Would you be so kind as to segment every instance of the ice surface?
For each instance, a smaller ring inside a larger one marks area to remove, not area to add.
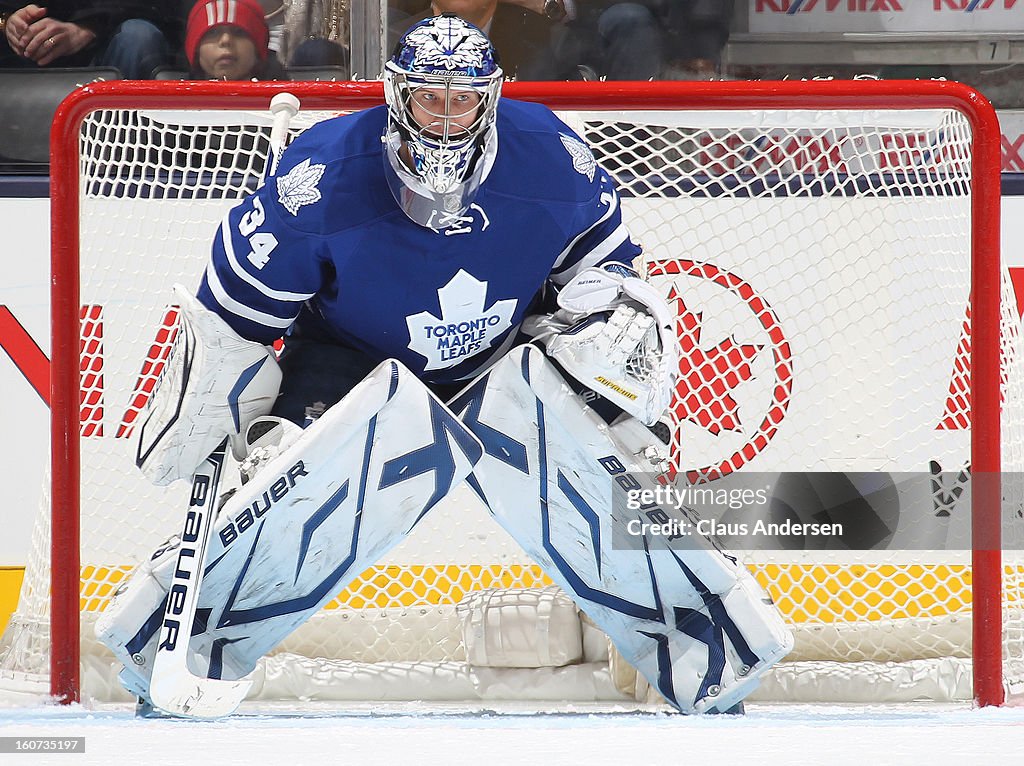
[[[903,764],[926,766],[1024,763],[1024,707],[973,709],[963,706],[918,705],[880,706],[794,705],[751,705],[746,716],[687,717],[659,712],[574,712],[531,714],[519,712],[474,712],[412,705],[381,707],[298,705],[246,705],[235,716],[215,722],[137,719],[127,706],[0,707],[0,737],[85,737],[85,753],[0,755],[0,763],[133,765],[230,764],[286,766],[292,764],[472,764],[476,766],[589,764],[773,765],[782,764],[892,766]]]

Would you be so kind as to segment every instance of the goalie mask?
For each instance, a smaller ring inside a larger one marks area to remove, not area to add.
[[[385,170],[392,193],[401,208],[415,223],[435,229],[443,228],[468,209],[493,163],[497,145],[495,118],[503,77],[493,45],[480,30],[452,14],[426,19],[412,27],[400,40],[391,59],[386,63],[383,78],[389,117],[385,137]]]

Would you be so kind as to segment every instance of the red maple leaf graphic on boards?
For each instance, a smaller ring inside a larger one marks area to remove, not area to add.
[[[730,392],[753,375],[750,362],[762,349],[761,345],[739,344],[732,335],[708,350],[701,347],[702,313],[690,311],[674,287],[669,291],[668,300],[675,304],[676,314],[675,330],[680,342],[679,379],[676,384],[676,397],[671,407],[679,422],[687,420],[716,435],[724,430],[733,431],[741,430],[741,423],[738,414],[738,404]]]
[[[670,409],[673,428],[671,447],[673,468],[665,478],[671,482],[678,471],[684,471],[690,484],[711,481],[737,470],[763,452],[778,432],[788,410],[793,390],[793,354],[778,317],[770,305],[753,287],[738,275],[709,263],[677,258],[650,262],[647,266],[648,277],[668,277],[672,282],[668,296],[678,310],[677,332],[684,361],[678,407],[674,403]],[[701,348],[702,316],[688,311],[674,283],[677,275],[709,281],[742,301],[753,314],[766,336],[760,345],[740,346],[733,336],[710,351]],[[719,434],[724,430],[722,419],[715,416],[716,411],[729,415],[729,424],[746,437],[745,444],[722,455],[701,455],[703,466],[695,466],[681,455],[681,421],[706,422],[709,434],[714,426]],[[760,418],[758,424],[746,423],[739,429],[738,409],[730,394],[744,379],[754,379],[749,361],[759,350],[770,351],[773,374],[763,382],[772,388],[767,410],[745,411],[744,417]],[[716,389],[730,397],[715,407]]]

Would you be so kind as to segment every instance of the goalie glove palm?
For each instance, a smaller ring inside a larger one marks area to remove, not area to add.
[[[575,320],[576,324],[552,335],[554,323],[547,323],[546,352],[575,378],[647,425],[655,423],[671,402],[678,365],[678,352],[672,331],[671,313],[666,302],[654,288],[641,279],[593,268],[584,271],[564,288],[558,299],[560,309],[551,319],[567,323]]]

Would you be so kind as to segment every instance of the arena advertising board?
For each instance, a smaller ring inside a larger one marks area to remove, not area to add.
[[[1019,32],[1024,28],[1024,0],[750,0],[748,20],[750,33],[793,33],[900,32],[904,33]]]

